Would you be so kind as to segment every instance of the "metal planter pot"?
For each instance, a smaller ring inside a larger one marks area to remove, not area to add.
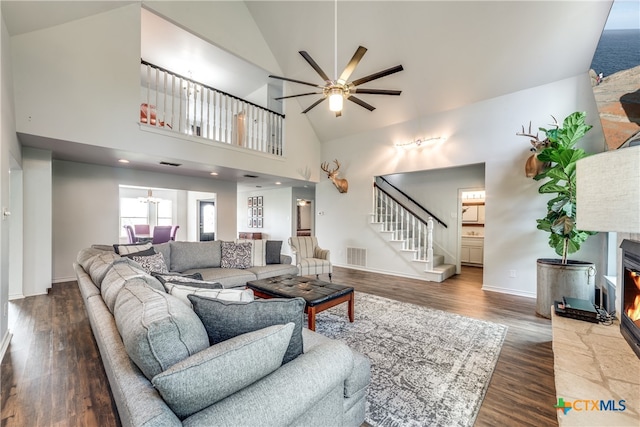
[[[543,258],[537,260],[537,290],[536,313],[541,316],[547,318],[551,318],[551,307],[555,301],[561,301],[563,297],[570,297],[588,300],[594,303],[595,293],[595,277],[596,271],[595,264],[588,262],[568,260],[567,264],[562,264],[561,259],[547,259]]]

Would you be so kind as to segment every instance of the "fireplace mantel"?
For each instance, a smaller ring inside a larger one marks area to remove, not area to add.
[[[563,398],[565,402],[574,402],[580,400],[615,400],[617,409],[619,400],[625,400],[626,409],[622,411],[580,411],[572,409],[565,415],[562,410],[557,411],[559,427],[576,426],[631,426],[636,427],[640,425],[640,360],[620,333],[620,326],[618,321],[608,326],[556,316],[552,309],[552,323],[555,383],[557,398]]]

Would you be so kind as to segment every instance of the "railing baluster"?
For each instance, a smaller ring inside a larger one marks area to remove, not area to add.
[[[141,60],[143,79],[147,81],[143,88],[141,109],[146,107],[146,124],[165,129],[253,150],[280,156],[284,155],[284,145],[283,141],[284,127],[283,116],[261,107],[196,82]],[[142,111],[138,121],[143,121]],[[152,124],[152,113],[154,120]]]

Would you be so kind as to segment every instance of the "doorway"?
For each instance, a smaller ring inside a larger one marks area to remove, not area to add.
[[[211,241],[215,240],[215,201],[211,200],[198,200],[199,224],[198,241]]]
[[[311,236],[314,234],[312,229],[313,227],[312,222],[313,216],[312,201],[307,199],[300,199],[300,198],[296,200],[296,236]]]
[[[473,267],[482,267],[484,263],[484,237],[485,215],[485,193],[484,189],[460,190],[459,196],[461,201],[460,230],[460,264]]]

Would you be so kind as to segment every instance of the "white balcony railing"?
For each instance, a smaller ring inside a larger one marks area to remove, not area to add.
[[[141,65],[141,97],[140,122],[150,126],[161,127],[167,130],[274,155],[283,156],[283,131],[284,115],[277,113],[161,68],[142,60]]]

